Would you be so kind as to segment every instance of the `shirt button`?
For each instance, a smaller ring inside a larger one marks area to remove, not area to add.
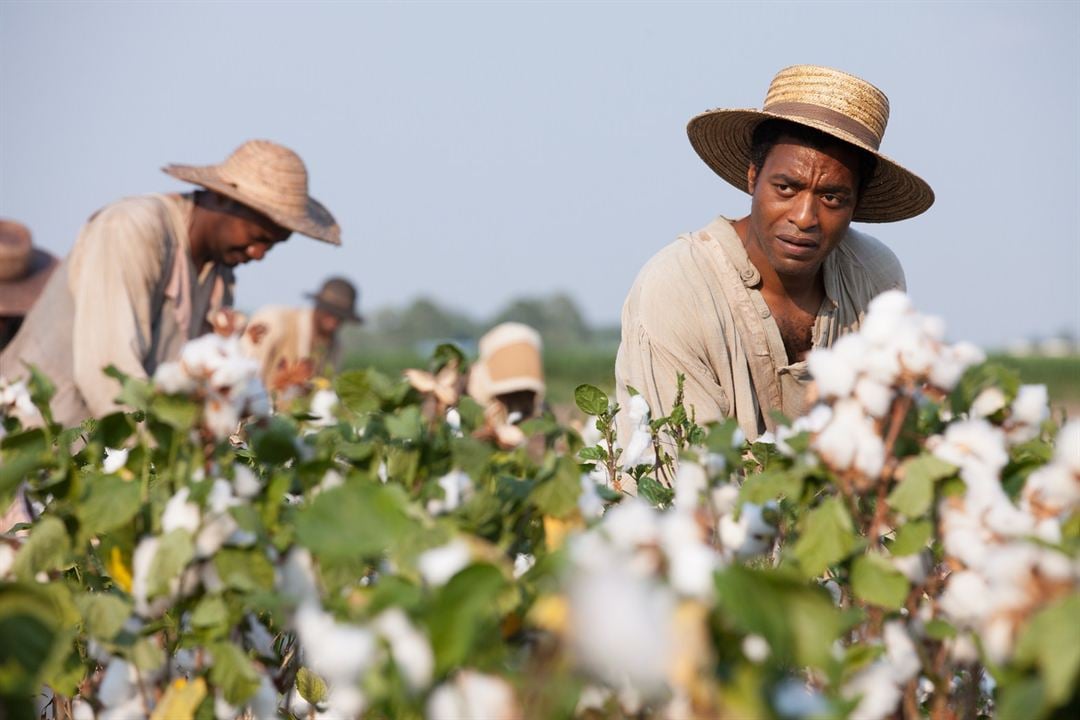
[[[761,310],[760,314],[763,319],[768,318],[769,318],[771,314],[770,309],[766,308]]]
[[[745,281],[749,281],[754,278],[755,274],[754,269],[747,268],[742,270],[740,274],[741,279]]]

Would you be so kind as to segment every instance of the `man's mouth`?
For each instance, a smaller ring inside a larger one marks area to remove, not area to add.
[[[820,244],[816,239],[784,234],[776,236],[785,253],[797,257],[808,257],[816,254]]]

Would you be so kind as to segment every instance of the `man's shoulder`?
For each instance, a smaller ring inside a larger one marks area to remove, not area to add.
[[[642,289],[662,287],[672,290],[678,289],[670,287],[673,282],[701,274],[704,262],[704,254],[709,252],[707,245],[713,240],[702,230],[680,234],[676,239],[656,252],[643,266],[639,272],[635,281],[635,287]],[[686,287],[685,283],[680,283],[678,287]]]
[[[866,276],[873,287],[884,289],[905,286],[905,278],[902,266],[895,253],[880,240],[864,232],[849,228],[847,235],[838,248],[837,257],[841,273],[847,275],[858,273]]]
[[[102,207],[90,216],[88,223],[101,223],[128,222],[140,224],[165,223],[168,218],[168,207],[169,203],[179,202],[179,196],[175,196],[160,194],[148,194],[150,195],[129,196],[114,201]]]

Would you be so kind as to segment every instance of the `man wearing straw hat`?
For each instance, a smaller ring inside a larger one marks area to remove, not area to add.
[[[676,394],[676,375],[685,374],[685,405],[692,406],[700,424],[733,416],[749,439],[773,429],[775,411],[794,419],[806,410],[809,376],[804,358],[812,347],[832,345],[839,336],[856,330],[871,298],[888,289],[905,289],[904,273],[895,255],[879,241],[850,227],[850,222],[892,222],[916,216],[930,207],[935,197],[926,182],[878,152],[889,114],[888,98],[876,87],[852,75],[827,68],[803,65],[782,69],[771,82],[762,110],[713,110],[694,117],[687,126],[690,142],[702,159],[723,179],[751,195],[750,213],[740,219],[718,218],[703,229],[683,235],[652,258],[640,272],[623,306],[621,343],[616,362],[617,390],[622,407],[629,406],[628,384],[643,394],[656,417],[667,413]],[[626,434],[626,417],[619,428]]]
[[[272,387],[274,374],[306,360],[311,362],[311,369],[316,374],[322,374],[328,365],[336,369],[340,363],[338,340],[338,332],[344,323],[360,323],[364,320],[356,311],[357,290],[350,281],[342,277],[333,277],[326,280],[318,292],[306,294],[314,303],[312,308],[301,308],[270,306],[261,309],[252,316],[243,338],[244,349],[259,361],[261,374],[267,387]]]
[[[161,362],[176,358],[185,342],[209,330],[208,315],[232,303],[233,267],[262,257],[277,243],[285,241],[294,231],[338,246],[341,231],[328,210],[309,196],[306,166],[296,153],[273,142],[258,140],[245,142],[219,166],[168,165],[165,173],[203,188],[191,194],[161,194],[122,199],[97,211],[83,227],[69,255],[63,260],[10,346],[0,356],[0,374],[11,377],[22,372],[24,363],[35,365],[57,385],[52,408],[56,421],[69,425],[114,411],[119,384],[102,373],[110,365],[133,377],[148,377]]]
[[[49,253],[33,246],[29,229],[17,221],[0,219],[0,351],[12,340],[57,264],[57,259]]]

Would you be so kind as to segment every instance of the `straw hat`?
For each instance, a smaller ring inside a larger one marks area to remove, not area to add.
[[[877,168],[859,200],[852,220],[866,222],[891,222],[913,217],[927,210],[934,201],[933,191],[924,180],[878,152],[889,116],[889,101],[882,91],[862,79],[834,69],[809,65],[799,65],[780,70],[770,85],[761,111],[750,109],[709,111],[692,118],[687,128],[690,141],[697,153],[717,174],[740,190],[747,191],[747,172],[751,162],[752,133],[760,122],[770,119],[785,120],[814,128],[872,154],[877,158]]]
[[[537,403],[542,399],[546,388],[544,380],[541,352],[542,345],[539,333],[529,326],[519,323],[502,323],[491,330],[479,340],[479,358],[470,371],[468,382],[468,394],[482,404],[488,404],[500,395],[523,391],[534,391],[537,395]]]
[[[355,305],[358,293],[354,285],[346,279],[341,277],[333,277],[324,282],[318,293],[306,293],[305,296],[315,301],[316,306],[333,314],[347,321],[362,323],[364,318],[356,312]]]
[[[171,164],[163,168],[164,172],[184,181],[199,185],[235,200],[264,214],[280,226],[335,245],[340,245],[340,228],[328,210],[320,203],[308,195],[308,174],[302,159],[290,149],[268,140],[252,140],[244,143],[220,165],[198,166]]]
[[[26,226],[13,220],[0,220],[0,316],[23,316],[27,314],[58,263],[57,258],[45,251],[32,246],[31,233]]]

